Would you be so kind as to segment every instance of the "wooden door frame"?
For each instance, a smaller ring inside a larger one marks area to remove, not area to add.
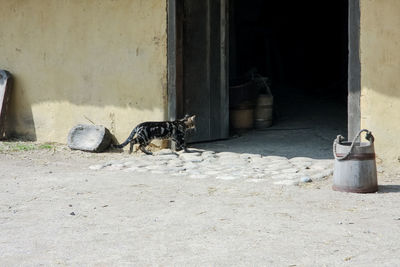
[[[180,0],[167,0],[167,73],[168,71],[167,80],[167,119],[171,120],[175,120],[177,117],[177,60],[177,4],[176,2]]]
[[[348,139],[351,141],[361,128],[361,112],[360,108],[361,88],[361,72],[360,49],[360,0],[348,0],[348,48],[349,52],[348,59],[348,125]]]
[[[352,139],[360,129],[361,125],[361,112],[360,108],[361,86],[361,81],[360,44],[360,0],[348,0],[348,49],[349,53],[348,58],[348,109],[347,113],[348,121],[348,139]],[[167,91],[168,89],[167,98],[167,117],[171,120],[175,119],[179,115],[179,97],[182,97],[180,77],[178,75],[180,66],[177,50],[177,0],[167,0],[167,47],[168,82]],[[228,36],[226,36],[226,45],[229,41]]]

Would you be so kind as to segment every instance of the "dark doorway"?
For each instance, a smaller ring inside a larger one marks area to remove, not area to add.
[[[226,138],[228,120],[226,115],[232,94],[228,87],[235,81],[248,78],[251,72],[267,78],[274,98],[272,127],[261,129],[254,129],[237,135],[235,131],[230,132],[232,137],[247,144],[235,148],[233,142],[228,141],[220,147],[224,150],[230,150],[287,156],[308,156],[320,158],[331,157],[331,144],[337,134],[347,134],[348,59],[348,0],[328,1],[294,1],[288,2],[273,0],[203,0],[169,0],[170,5],[169,36],[169,103],[170,119],[188,112],[200,115],[200,131],[197,137],[191,140],[196,142]],[[303,147],[315,147],[313,151],[304,153]]]
[[[313,120],[312,114],[324,114],[326,124],[333,120],[341,120],[346,133],[347,117],[348,44],[348,0],[330,1],[293,1],[289,3],[285,1],[243,0],[231,0],[230,5],[230,82],[245,77],[252,71],[268,78],[275,102],[275,110],[274,125],[279,124],[286,120]],[[311,118],[301,118],[302,113]]]
[[[240,140],[248,143],[249,150],[240,145],[240,150],[265,154],[272,154],[286,156],[308,156],[320,158],[331,158],[331,143],[338,134],[347,135],[348,57],[348,0],[330,1],[290,1],[240,0],[231,0],[229,10],[230,19],[229,24],[229,78],[231,86],[252,76],[254,72],[267,78],[274,98],[272,127],[253,130],[243,133],[239,132]],[[313,150],[303,149],[312,146]],[[256,139],[258,144],[251,144]]]

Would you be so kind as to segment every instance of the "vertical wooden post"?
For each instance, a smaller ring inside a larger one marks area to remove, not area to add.
[[[0,70],[0,140],[5,139],[7,136],[7,113],[9,101],[11,93],[12,85],[12,77],[10,73],[9,72],[4,70]]]
[[[348,5],[349,12],[348,15],[349,52],[348,69],[348,140],[352,140],[356,135],[359,131],[361,127],[361,112],[360,108],[361,86],[361,74],[360,51],[360,0],[349,0]]]
[[[167,100],[167,104],[168,108],[167,112],[168,114],[167,116],[169,120],[175,120],[177,115],[176,112],[176,60],[176,9],[176,0],[168,0],[167,29],[167,51],[168,79],[167,84],[168,82],[167,91],[168,89]]]
[[[221,104],[220,102],[222,112],[220,120],[221,136],[229,136],[229,0],[221,0],[221,10],[220,21],[221,32],[220,30],[221,38],[220,36],[221,50],[220,64],[221,70],[220,69],[221,76],[220,82],[221,98],[220,96]]]

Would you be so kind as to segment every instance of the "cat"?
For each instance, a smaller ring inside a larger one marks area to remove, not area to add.
[[[139,144],[139,149],[146,154],[150,155],[153,153],[145,149],[153,139],[169,139],[175,142],[176,146],[176,151],[185,150],[183,151],[188,152],[187,147],[185,140],[185,136],[188,131],[195,129],[195,115],[193,116],[186,115],[183,119],[180,119],[172,121],[146,122],[141,123],[134,128],[127,139],[121,144],[117,145],[112,145],[112,147],[119,148],[124,148],[129,142],[130,146],[129,153],[132,153],[134,144]]]

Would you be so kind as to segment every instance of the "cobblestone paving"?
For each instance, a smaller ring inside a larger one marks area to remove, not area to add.
[[[151,155],[147,155],[140,153],[136,153],[131,155],[127,155],[126,159],[109,161],[103,164],[95,165],[88,167],[93,170],[100,170],[121,171],[137,173],[149,172],[153,174],[168,175],[187,177],[194,179],[213,179],[230,180],[241,179],[247,182],[269,182],[280,185],[296,185],[303,183],[319,180],[332,175],[333,171],[333,160],[322,160],[303,157],[297,157],[289,159],[285,157],[275,156],[262,156],[259,154],[255,154],[228,152],[222,152],[216,153],[212,151],[199,150],[189,153],[175,153],[168,149],[165,149]]]

